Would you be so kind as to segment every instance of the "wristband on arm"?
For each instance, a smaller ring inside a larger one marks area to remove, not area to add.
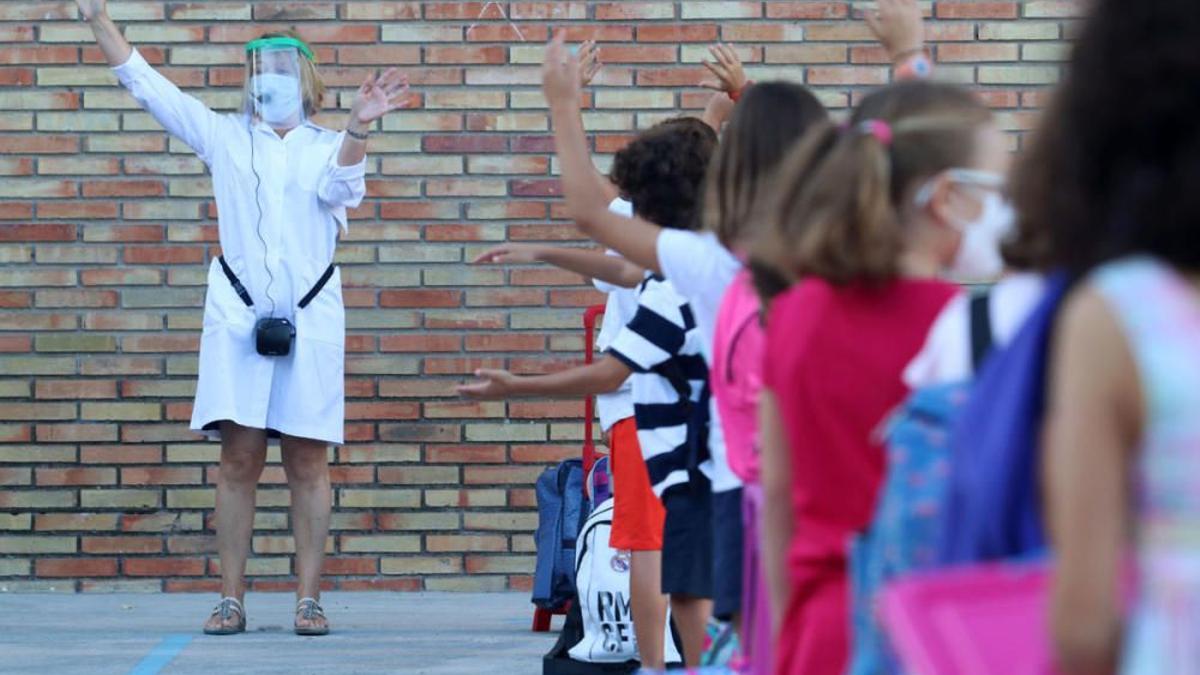
[[[895,61],[894,73],[896,81],[903,80],[928,79],[933,73],[933,63],[923,47],[915,50],[910,50],[899,55]]]
[[[739,101],[744,94],[746,90],[755,83],[752,81],[747,81],[745,85],[740,89],[736,91],[728,93],[729,98],[735,103]]]

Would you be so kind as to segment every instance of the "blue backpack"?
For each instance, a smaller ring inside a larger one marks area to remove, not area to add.
[[[870,528],[852,539],[848,566],[852,595],[853,644],[849,674],[860,675],[901,672],[882,631],[875,611],[876,595],[890,580],[913,571],[935,566],[941,535],[942,515],[950,477],[951,431],[968,399],[972,382],[967,381],[916,389],[888,422],[885,432],[887,471]],[[977,373],[992,347],[992,337],[987,294],[970,299],[970,336],[974,369]]]
[[[538,479],[535,488],[539,517],[538,526],[535,533],[536,561],[533,583],[532,602],[543,609],[554,610],[561,608],[575,596],[575,549],[577,537],[590,509],[585,499],[583,488],[584,474],[581,459],[567,459],[555,467],[547,468]]]
[[[1058,310],[1072,282],[1064,272],[1048,278],[1044,295],[1011,343],[986,364],[956,426],[952,439],[953,458],[939,557],[940,564],[960,564],[1015,558],[1035,558],[1045,553],[1046,542],[1040,496],[1040,438],[1045,401],[1048,352]]]

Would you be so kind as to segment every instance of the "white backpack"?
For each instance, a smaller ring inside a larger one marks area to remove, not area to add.
[[[630,556],[628,551],[617,551],[609,546],[613,507],[613,499],[609,498],[597,506],[588,517],[577,540],[576,551],[576,585],[583,623],[583,639],[568,652],[573,660],[597,663],[620,663],[638,659],[638,649],[630,607]],[[670,629],[669,612],[665,632],[665,662],[669,664],[682,662]]]

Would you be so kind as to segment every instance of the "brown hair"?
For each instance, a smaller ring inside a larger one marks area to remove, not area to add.
[[[302,97],[306,117],[311,117],[320,112],[326,87],[316,68],[315,62],[302,54],[299,61]],[[264,33],[258,39],[281,37],[288,37],[299,40],[307,44],[295,30],[287,30]],[[245,87],[249,87],[251,79],[255,73],[251,72],[252,60],[247,59],[246,66]],[[245,100],[249,101],[250,97],[246,95]]]
[[[706,183],[703,228],[713,232],[727,250],[746,244],[747,230],[758,222],[757,216],[771,177],[790,149],[810,127],[829,118],[826,109],[806,87],[788,82],[763,82],[749,88],[736,107],[710,165]]]
[[[899,213],[921,182],[944,170],[969,162],[976,145],[974,133],[992,118],[990,111],[968,91],[955,86],[929,82],[907,82],[883,88],[867,96],[853,113],[846,132],[828,121],[814,128],[780,168],[771,213],[753,249],[753,268],[766,300],[802,276],[818,276],[836,284],[888,282],[896,277],[906,241]],[[884,121],[891,131],[882,139],[863,124]]]

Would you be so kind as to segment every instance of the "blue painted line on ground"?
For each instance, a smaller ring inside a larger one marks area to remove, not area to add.
[[[165,636],[131,671],[129,675],[156,675],[176,657],[192,640],[193,636],[186,634],[174,634]]]

